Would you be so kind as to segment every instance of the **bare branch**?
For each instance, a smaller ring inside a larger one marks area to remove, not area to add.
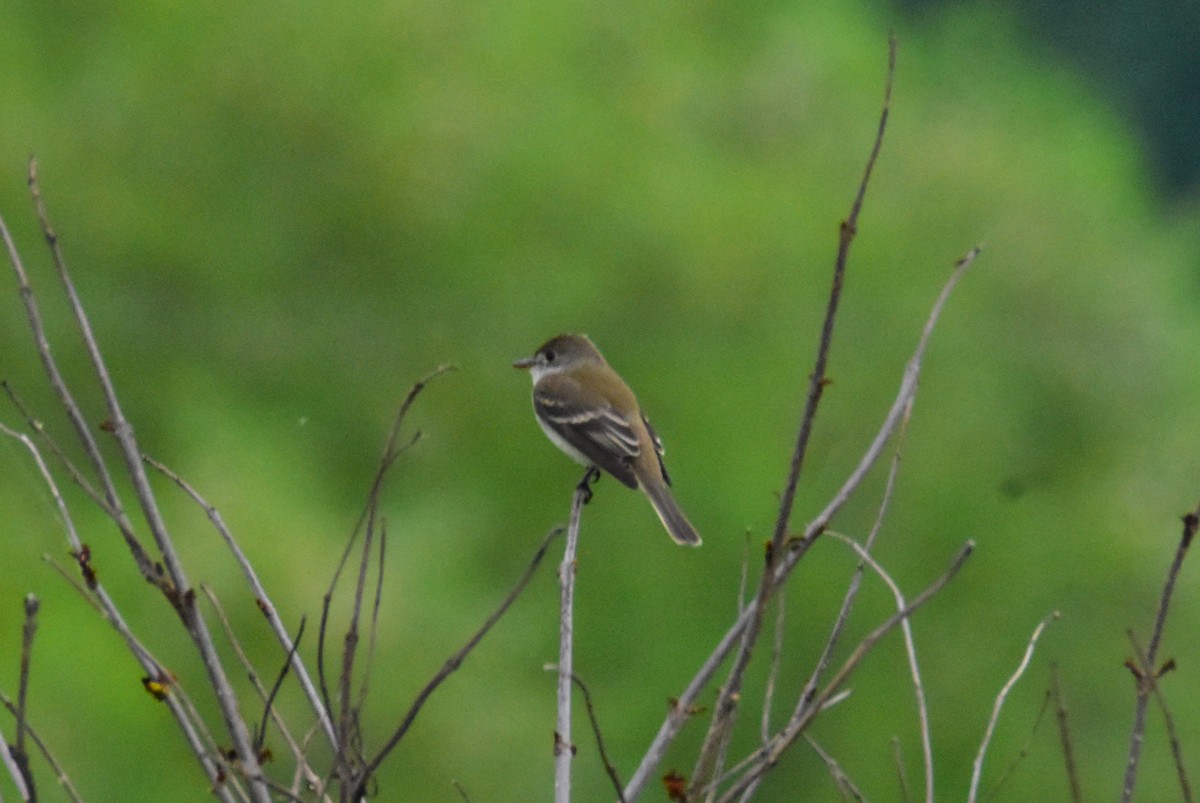
[[[769,740],[771,731],[771,712],[777,679],[782,656],[784,637],[784,626],[786,606],[786,587],[782,587],[776,594],[776,616],[770,663],[764,692],[760,728],[761,740],[764,744]]]
[[[968,796],[968,803],[974,803],[978,795],[978,789],[982,774],[982,765],[1002,708],[1011,690],[1024,674],[1032,658],[1038,639],[1049,622],[1058,618],[1060,614],[1056,611],[1036,625],[1022,659],[1017,668],[1002,688],[997,697],[974,763]]]
[[[1128,803],[1132,799],[1144,737],[1146,711],[1149,697],[1156,685],[1160,672],[1156,665],[1166,618],[1180,568],[1197,531],[1200,527],[1200,505],[1194,511],[1185,515],[1182,535],[1163,587],[1149,646],[1140,670],[1135,672],[1137,687],[1134,720],[1123,787],[1122,803]]]
[[[321,621],[318,629],[317,670],[321,697],[328,717],[332,717],[334,708],[329,690],[325,668],[325,648],[332,600],[343,570],[348,564],[360,534],[365,529],[372,533],[378,514],[379,499],[386,476],[399,457],[419,439],[420,433],[416,433],[405,443],[399,443],[400,432],[407,415],[418,396],[431,381],[456,369],[451,365],[441,365],[415,383],[406,394],[395,415],[363,510],[350,535],[323,599]],[[339,746],[336,752],[339,764],[338,771],[348,784],[352,773],[347,763],[350,759],[350,746],[335,736],[332,741]],[[342,678],[348,678],[346,662],[353,663],[353,653],[347,654],[344,646]],[[342,706],[342,716],[348,716],[348,702]],[[361,603],[361,597],[355,603],[355,618]],[[356,620],[350,624],[354,628]]]
[[[765,568],[760,583],[753,612],[734,658],[729,674],[718,695],[709,728],[694,768],[689,790],[691,797],[711,779],[729,742],[746,671],[758,639],[768,598],[775,588],[774,575],[787,537],[797,488],[818,406],[826,383],[826,371],[850,247],[857,231],[857,221],[874,167],[880,151],[889,113],[895,70],[896,40],[894,36],[889,39],[888,59],[883,106],[873,146],[848,217],[842,224],[832,280],[823,326],[805,405],[781,500]]]
[[[571,735],[571,681],[573,674],[573,611],[576,570],[576,555],[582,509],[591,496],[590,482],[599,477],[599,470],[590,466],[574,492],[563,559],[559,571],[561,592],[560,613],[560,646],[559,650],[554,758],[555,771],[554,798],[557,803],[569,803],[571,786],[571,763],[575,750]]]
[[[837,760],[827,752],[810,736],[805,734],[805,740],[826,765],[835,784],[844,797],[848,796],[854,800],[861,803],[866,800],[862,793],[850,778]]]
[[[82,803],[82,799],[70,778],[34,728],[27,721],[24,729],[26,734],[36,747],[52,770],[59,785],[66,793],[69,799],[75,803]],[[0,692],[0,703],[15,717],[17,713],[17,705],[7,696]],[[0,752],[7,754],[7,746],[0,739]],[[28,791],[22,789],[21,794],[28,800]],[[20,784],[21,780],[14,776],[14,782]]]
[[[195,488],[162,463],[144,454],[143,460],[174,483],[202,509],[239,565],[254,595],[256,603],[287,655],[295,656],[296,647],[252,564],[224,522],[217,508],[206,501]],[[337,742],[328,712],[323,704],[306,666],[301,661],[293,660],[291,665],[295,672],[299,683],[332,747],[336,750]]]
[[[901,803],[910,803],[911,799],[904,763],[902,749],[899,738],[893,737],[892,741],[893,757],[897,772],[897,779]]]
[[[1063,752],[1072,803],[1082,803],[1083,797],[1075,762],[1073,745],[1069,730],[1068,713],[1062,693],[1058,668],[1055,664],[1051,669],[1051,693],[1054,702],[1060,740]]]
[[[1162,713],[1181,791],[1181,799],[1187,803],[1191,803],[1193,798],[1183,758],[1181,745],[1173,716],[1167,703],[1160,684],[1155,682],[1153,692]],[[1140,665],[1144,667],[1150,665],[1146,658],[1146,654],[1132,630],[1127,630],[1127,634]],[[1168,661],[1158,672],[1159,678],[1174,667],[1174,662]]]
[[[3,752],[5,763],[24,800],[36,803],[38,796],[26,746],[26,737],[28,729],[27,693],[31,668],[32,648],[37,629],[37,619],[40,603],[35,595],[27,594],[24,604],[25,619],[22,629],[22,645],[19,664],[18,697],[13,713],[15,718],[15,740],[13,744],[0,747]]]
[[[811,704],[822,677],[831,659],[858,595],[865,566],[869,563],[892,590],[898,609],[904,609],[906,602],[897,585],[878,563],[873,560],[871,553],[890,504],[899,470],[903,442],[911,416],[914,398],[910,397],[904,409],[896,438],[896,445],[877,513],[865,543],[861,546],[843,535],[842,540],[850,544],[859,554],[861,562],[854,572],[828,639],[800,696],[793,718],[802,716],[805,708]],[[928,715],[912,636],[910,623],[906,620],[901,623],[917,700],[926,772],[926,803],[932,803],[933,791],[932,750],[928,724]]]
[[[72,480],[111,518],[116,518],[117,514],[109,505],[108,501],[88,480],[37,418],[33,416],[29,409],[7,380],[0,380],[0,386],[14,406],[24,418],[29,429],[37,435],[68,473]]]
[[[895,399],[875,437],[856,467],[821,513],[806,527],[803,536],[789,542],[783,558],[772,574],[772,582],[777,587],[784,583],[799,561],[858,487],[878,459],[902,420],[909,403],[916,393],[925,352],[941,313],[952,291],[981,250],[977,247],[970,250],[957,264],[934,304],[916,348],[907,365]],[[635,799],[652,779],[668,748],[689,716],[699,696],[738,642],[760,605],[757,597],[739,611],[736,619],[717,644],[669,711],[625,789],[626,799]]]
[[[226,675],[204,620],[195,608],[194,595],[166,527],[140,458],[140,452],[132,426],[124,415],[113,384],[88,318],[65,263],[38,184],[36,160],[30,160],[29,189],[56,269],[103,394],[109,415],[107,425],[116,439],[146,523],[160,552],[167,577],[155,581],[178,613],[200,656],[240,764],[249,780],[252,797],[259,803],[270,803],[269,789],[258,778],[262,773],[250,742],[249,731],[239,712],[236,694]],[[51,383],[61,388],[59,395],[102,477],[112,509],[120,512],[120,506],[90,432],[49,356],[49,343],[45,340],[27,280],[19,269],[22,292]],[[147,557],[128,526],[122,525],[121,529],[143,575],[153,582],[158,570],[149,566]]]
[[[6,245],[10,263],[16,276],[20,296],[24,306],[37,351],[49,382],[65,411],[102,485],[106,510],[110,511],[143,577],[152,584],[160,586],[160,579],[144,547],[134,532],[132,524],[123,509],[97,443],[85,418],[59,369],[53,356],[38,303],[22,261],[6,224],[0,215],[0,233]],[[45,233],[52,243],[56,243],[53,231]],[[85,482],[81,482],[82,487],[91,487]],[[34,163],[31,159],[31,175]]]
[[[366,782],[405,735],[428,699],[439,686],[460,667],[463,661],[508,610],[528,584],[544,557],[551,541],[563,531],[558,527],[550,531],[542,541],[525,571],[502,602],[464,646],[448,658],[442,667],[418,694],[396,730],[381,749],[363,768],[356,796],[361,798]]]
[[[81,542],[71,514],[56,482],[38,448],[27,434],[14,431],[0,422],[0,433],[19,441],[30,454],[55,503],[71,552],[84,573],[84,584],[72,583],[85,599],[96,608],[124,640],[129,650],[149,678],[170,678],[171,674],[140,641],[132,631],[91,565],[88,548]],[[218,799],[233,800],[224,780],[224,772],[211,749],[214,743],[198,718],[194,718],[185,704],[186,696],[176,684],[164,699],[180,727],[190,748],[199,761]]]
[[[616,769],[606,751],[600,726],[593,704],[589,689],[578,675],[573,672],[572,680],[582,693],[586,710],[597,744],[597,748],[602,762],[609,777],[613,784],[619,803],[626,803],[620,779]]]
[[[274,720],[296,763],[297,777],[312,785],[322,799],[328,799],[324,794],[324,786],[320,777],[307,762],[304,748],[297,742],[285,721],[272,704],[291,665],[295,659],[294,653],[286,657],[283,667],[270,690],[265,687],[260,676],[243,647],[215,592],[206,584],[202,584],[201,588],[213,609],[229,643],[264,705],[264,712],[260,723],[254,728],[254,745],[256,754],[263,755],[269,718]],[[295,642],[298,646],[303,632],[304,624],[302,620]],[[300,794],[297,786],[287,792],[289,797],[296,797]]]
[[[747,767],[738,779],[719,799],[724,802],[734,800],[752,783],[776,764],[782,754],[806,729],[816,715],[828,705],[857,667],[882,638],[931,599],[955,577],[974,550],[974,542],[968,541],[958,552],[947,570],[903,609],[896,612],[860,641],[856,648],[800,717],[792,719],[767,745],[751,754],[739,767]]]

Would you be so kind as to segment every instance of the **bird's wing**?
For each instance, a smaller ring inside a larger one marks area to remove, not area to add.
[[[606,471],[631,488],[638,488],[638,483],[632,464],[641,453],[638,432],[628,419],[619,412],[605,398],[580,392],[576,383],[568,377],[546,376],[534,392],[534,408],[539,417],[568,443],[598,467]],[[559,382],[571,382],[577,386],[564,393],[554,385]]]

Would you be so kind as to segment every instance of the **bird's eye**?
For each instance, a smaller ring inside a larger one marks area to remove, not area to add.
[[[556,356],[554,350],[547,350],[544,352],[544,356],[547,363],[553,363]]]

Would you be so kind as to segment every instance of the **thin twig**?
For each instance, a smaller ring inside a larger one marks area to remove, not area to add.
[[[40,606],[38,598],[31,593],[26,596],[24,604],[24,623],[22,629],[22,644],[19,665],[18,695],[15,713],[15,742],[7,749],[8,758],[15,767],[14,779],[23,789],[22,794],[24,799],[30,803],[36,803],[38,797],[34,778],[29,763],[29,757],[26,747],[26,734],[28,727],[27,694],[31,668],[32,650],[37,628],[37,617]]]
[[[779,589],[776,595],[776,616],[770,663],[763,698],[760,736],[764,744],[769,740],[771,731],[771,710],[782,656],[784,639],[784,626],[786,606],[786,587]]]
[[[929,721],[928,708],[910,621],[906,619],[900,623],[916,701],[924,764],[926,799],[926,803],[933,803],[934,795],[934,781],[931,732]],[[898,585],[870,553],[868,546],[862,545],[841,534],[830,531],[829,534],[849,545],[855,550],[861,560],[872,568],[886,583],[893,594],[898,610],[906,609],[907,603]],[[907,800],[908,790],[904,789],[905,796]],[[798,714],[803,714],[802,709],[798,709]]]
[[[122,507],[111,476],[105,464],[98,445],[85,417],[68,386],[53,356],[38,302],[23,263],[7,226],[0,215],[0,229],[17,282],[20,295],[43,369],[103,487],[104,507],[110,513],[134,559],[143,578],[152,584],[160,586],[160,578],[144,547],[134,532],[132,524]],[[47,223],[43,222],[43,232],[56,251],[56,238]],[[36,162],[30,159],[30,189],[36,191],[33,173]]]
[[[1069,728],[1069,717],[1061,687],[1059,672],[1057,665],[1052,665],[1051,670],[1051,692],[1054,702],[1059,735],[1064,757],[1066,773],[1070,791],[1072,803],[1082,803],[1083,798],[1074,755],[1074,750]]]
[[[367,650],[363,666],[362,677],[356,703],[357,710],[365,709],[369,694],[372,671],[378,641],[379,621],[382,602],[386,560],[386,549],[388,538],[387,522],[384,518],[379,525],[378,552],[376,564],[376,575],[372,590],[372,606],[368,629]]]
[[[911,799],[911,794],[908,785],[901,744],[898,737],[893,737],[892,741],[893,755],[894,763],[897,771],[898,789],[901,803],[910,803]]]
[[[260,723],[253,728],[255,753],[263,756],[268,719],[273,719],[290,750],[299,771],[298,775],[314,787],[321,799],[328,800],[323,791],[324,787],[318,774],[307,762],[304,748],[294,737],[283,718],[272,703],[295,655],[288,655],[283,667],[271,689],[267,689],[245,650],[216,593],[206,584],[202,584],[201,588],[213,609],[229,643],[264,705],[264,710]],[[287,793],[294,798],[299,794],[298,788],[294,788]],[[295,641],[298,646],[303,629],[303,621]]]
[[[805,740],[827,767],[835,784],[839,790],[853,799],[862,803],[865,799],[862,793],[850,778],[837,760],[827,752],[809,735],[805,734]]]
[[[802,716],[806,707],[810,704],[847,623],[860,589],[865,566],[868,562],[892,590],[898,609],[903,609],[906,603],[898,586],[883,569],[870,557],[893,495],[900,464],[903,443],[911,416],[915,397],[910,397],[905,407],[895,439],[895,446],[885,485],[873,524],[863,545],[842,537],[860,553],[860,563],[856,568],[829,636],[809,678],[800,695],[793,718]],[[933,791],[932,749],[923,687],[920,676],[910,623],[906,620],[901,624],[917,701],[925,767],[927,803],[932,803]]]
[[[238,564],[253,593],[257,605],[286,654],[295,655],[296,647],[266,589],[261,582],[254,567],[225,523],[218,509],[207,501],[195,488],[167,466],[147,455],[142,455],[145,462],[176,485],[201,508],[220,536]],[[295,660],[292,665],[299,683],[331,746],[336,750],[337,742],[330,718],[306,666],[301,661]]]
[[[400,432],[408,413],[419,395],[430,382],[444,374],[456,370],[454,365],[441,365],[418,381],[410,388],[394,416],[385,445],[362,512],[349,537],[322,601],[322,610],[317,637],[317,671],[320,694],[328,717],[332,719],[334,708],[329,690],[325,665],[325,646],[333,597],[342,573],[352,554],[359,535],[377,514],[379,500],[384,481],[390,469],[402,454],[420,438],[417,432],[407,443],[399,444]],[[339,747],[336,752],[339,765],[336,769],[349,784],[349,746],[338,741],[335,736],[334,741]]]
[[[1029,754],[1032,743],[1052,702],[1052,695],[1051,690],[1047,689],[1032,726],[1020,748],[1008,764],[992,784],[988,792],[980,797],[985,800],[995,800],[1009,780]]]
[[[51,752],[46,744],[33,727],[26,722],[25,732],[52,770],[59,785],[73,803],[82,803],[82,799],[79,794],[69,776]],[[17,710],[16,704],[6,695],[0,692],[0,703],[15,717]],[[0,750],[4,750],[7,746],[0,743]],[[27,791],[19,792],[27,798]],[[14,777],[15,782],[20,783],[20,779]]]
[[[545,536],[524,572],[501,603],[463,647],[450,656],[440,669],[418,694],[396,730],[375,756],[366,763],[361,774],[360,788],[355,796],[360,798],[365,790],[361,788],[405,735],[430,696],[444,681],[458,669],[469,654],[508,610],[528,584],[544,557],[552,540],[563,532],[561,527],[556,527]]]
[[[338,772],[341,777],[347,779],[355,778],[356,764],[359,758],[352,750],[353,746],[361,744],[359,729],[360,710],[352,699],[352,686],[359,639],[359,624],[376,531],[375,521],[378,514],[377,495],[370,504],[352,600],[351,612],[343,640],[341,671],[339,677],[339,691],[338,742],[342,747],[338,754]],[[361,799],[356,792],[352,799]],[[349,786],[361,786],[357,782]],[[348,798],[343,794],[343,801]]]
[[[877,461],[902,420],[905,409],[916,392],[925,353],[943,309],[952,291],[981,251],[977,246],[960,259],[934,304],[916,348],[907,365],[895,399],[875,437],[864,453],[859,463],[824,509],[806,527],[803,535],[789,543],[786,556],[776,568],[772,580],[776,587],[782,585],[803,556],[828,525],[832,518],[845,504]],[[742,609],[670,709],[625,789],[627,799],[636,799],[652,780],[668,749],[693,710],[698,698],[738,642],[759,607],[756,598]]]
[[[1038,624],[1030,638],[1022,659],[1017,668],[1002,688],[997,696],[977,754],[973,764],[973,771],[968,794],[968,803],[973,803],[977,798],[984,758],[998,722],[1000,713],[1009,693],[1025,672],[1032,658],[1038,639],[1049,622],[1058,618],[1060,614],[1056,611]]]
[[[888,118],[895,70],[896,40],[894,36],[889,39],[888,60],[882,112],[873,145],[849,215],[841,225],[838,248],[824,321],[795,446],[792,454],[764,571],[759,586],[753,611],[725,682],[718,694],[708,732],[700,749],[689,788],[690,796],[708,784],[729,744],[746,671],[758,639],[768,598],[775,586],[774,575],[782,556],[784,543],[787,538],[797,488],[817,410],[827,380],[826,371],[850,247],[857,231],[857,222],[876,161],[880,152]]]
[[[235,752],[247,779],[252,797],[259,803],[270,803],[270,792],[260,779],[261,768],[252,748],[248,726],[240,714],[236,693],[228,679],[204,619],[195,608],[194,593],[168,531],[141,460],[141,454],[132,424],[125,417],[105,361],[87,315],[64,260],[37,181],[36,161],[31,159],[29,169],[29,188],[51,256],[102,392],[109,413],[108,425],[117,442],[124,461],[125,468],[142,511],[144,520],[156,543],[169,580],[157,583],[179,614],[186,630],[199,654]],[[134,549],[134,556],[143,572],[145,555]]]
[[[23,759],[16,750],[15,746],[11,746],[0,734],[0,761],[7,770],[21,800],[28,801],[36,796],[31,790],[28,768],[28,761]]]
[[[22,756],[26,756],[25,741],[25,733],[27,725],[27,693],[31,669],[32,649],[38,626],[37,617],[41,603],[33,593],[26,595],[24,606],[25,617],[22,632],[22,646],[20,659],[16,722],[17,726],[15,748]]]
[[[1133,795],[1144,738],[1146,712],[1150,695],[1156,684],[1161,671],[1156,665],[1167,614],[1180,568],[1197,531],[1200,527],[1200,505],[1195,510],[1183,517],[1183,532],[1163,587],[1148,650],[1140,670],[1134,672],[1137,682],[1134,721],[1123,787],[1122,803],[1129,803]]]
[[[741,762],[736,770],[742,774],[719,799],[724,803],[736,799],[743,791],[776,764],[781,756],[807,728],[816,715],[832,702],[842,686],[881,639],[935,596],[955,577],[975,549],[974,541],[967,541],[955,556],[947,570],[901,610],[892,615],[864,637],[827,683],[801,717],[790,720],[782,730],[774,736],[769,744],[753,753]]]
[[[116,518],[117,514],[109,505],[108,501],[87,479],[62,448],[46,429],[42,422],[35,417],[15,390],[7,380],[0,380],[0,386],[13,405],[24,418],[29,429],[37,435],[68,473],[72,480],[110,517]]]
[[[578,674],[572,673],[572,680],[581,691],[585,705],[586,710],[597,744],[597,748],[602,762],[615,790],[619,803],[626,803],[621,782],[617,771],[606,751],[602,733],[589,690]]]
[[[1162,713],[1181,791],[1181,799],[1187,803],[1191,803],[1193,798],[1183,758],[1182,749],[1174,719],[1166,700],[1160,684],[1156,682],[1154,686],[1154,695]],[[1127,630],[1127,634],[1140,665],[1145,666],[1149,665],[1144,651],[1132,630]],[[1169,662],[1158,672],[1159,678],[1174,666],[1174,662]]]
[[[28,435],[15,431],[0,423],[0,433],[19,441],[31,455],[38,470],[55,503],[62,526],[72,554],[84,573],[84,584],[73,581],[65,571],[60,571],[88,602],[94,606],[118,633],[148,678],[167,678],[171,675],[135,635],[100,580],[88,557],[89,550],[80,540],[72,515],[39,449]],[[188,706],[183,703],[187,698],[177,684],[173,684],[172,691],[164,700],[179,725],[190,748],[199,761],[213,788],[213,794],[224,801],[232,801],[233,797],[225,782],[224,772],[216,755],[210,749],[214,742],[201,720],[193,717]],[[57,563],[50,561],[57,568]]]

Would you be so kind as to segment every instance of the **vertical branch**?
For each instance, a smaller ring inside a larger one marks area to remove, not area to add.
[[[1146,661],[1139,667],[1130,666],[1138,683],[1138,699],[1134,704],[1133,731],[1129,738],[1129,753],[1121,798],[1121,803],[1132,801],[1134,784],[1138,781],[1138,764],[1141,759],[1141,748],[1146,734],[1146,708],[1161,673],[1154,665],[1158,660],[1158,648],[1163,639],[1163,633],[1166,623],[1166,612],[1171,603],[1171,595],[1175,593],[1175,582],[1197,531],[1200,527],[1200,506],[1183,518],[1183,534],[1163,586],[1163,593],[1158,602],[1158,611],[1154,617],[1154,630],[1150,637],[1150,646],[1146,650]]]
[[[560,643],[557,682],[556,724],[554,738],[554,759],[555,773],[554,796],[555,803],[569,803],[571,796],[571,762],[574,752],[571,736],[571,687],[573,672],[573,611],[576,570],[576,556],[582,508],[591,496],[590,481],[599,472],[590,467],[574,493],[563,558],[559,571],[561,594],[560,617]]]
[[[1083,798],[1075,762],[1073,745],[1070,734],[1068,713],[1063,697],[1058,669],[1056,664],[1051,671],[1051,693],[1054,703],[1061,745],[1063,750],[1066,773],[1070,790],[1072,803],[1082,803]]]
[[[897,40],[892,36],[889,40],[888,59],[883,106],[875,139],[849,215],[840,227],[839,243],[823,327],[796,442],[783,491],[768,556],[756,597],[755,613],[749,621],[726,681],[717,699],[709,728],[695,765],[690,786],[691,793],[707,785],[731,736],[744,678],[762,626],[767,599],[773,591],[775,569],[782,557],[800,476],[817,409],[826,383],[826,371],[850,247],[857,231],[857,221],[874,166],[880,152],[889,114],[895,67]]]
[[[145,521],[161,554],[169,582],[163,581],[159,585],[177,612],[200,657],[237,757],[247,778],[253,798],[261,803],[269,803],[270,797],[266,784],[262,781],[260,764],[253,750],[249,729],[238,708],[237,696],[226,674],[204,619],[195,606],[195,596],[162,516],[141,459],[141,453],[132,425],[125,417],[89,319],[66,266],[37,181],[36,161],[31,159],[28,183],[45,239],[107,406],[109,427],[117,442]],[[134,555],[145,574],[139,555],[136,549]]]
[[[1163,588],[1151,638],[1143,664],[1140,668],[1130,667],[1136,677],[1137,687],[1134,720],[1123,788],[1122,803],[1128,803],[1132,798],[1144,739],[1145,721],[1147,706],[1161,672],[1156,666],[1157,658],[1169,606],[1180,568],[1195,535],[1200,526],[1200,505],[1195,510],[1183,517],[1183,530],[1180,542],[1169,570]]]
[[[33,644],[37,629],[37,615],[41,604],[34,594],[27,594],[24,604],[25,618],[22,630],[22,644],[19,668],[19,682],[15,716],[16,720],[15,743],[11,746],[9,755],[16,766],[16,774],[14,780],[24,787],[23,797],[31,803],[36,803],[38,797],[26,747],[26,735],[28,730],[27,693],[30,673]]]
[[[953,290],[980,252],[980,247],[974,247],[961,258],[935,301],[915,349],[907,364],[895,398],[878,431],[857,465],[822,511],[805,528],[803,536],[788,542],[785,554],[769,578],[776,589],[784,583],[808,549],[828,526],[833,517],[846,503],[881,456],[885,447],[902,422],[905,410],[916,393],[926,351],[941,314]],[[671,744],[688,718],[696,702],[723,662],[737,646],[753,618],[762,616],[759,599],[757,595],[743,608],[739,609],[737,617],[696,672],[667,714],[626,786],[626,799],[636,799],[649,783]]]

